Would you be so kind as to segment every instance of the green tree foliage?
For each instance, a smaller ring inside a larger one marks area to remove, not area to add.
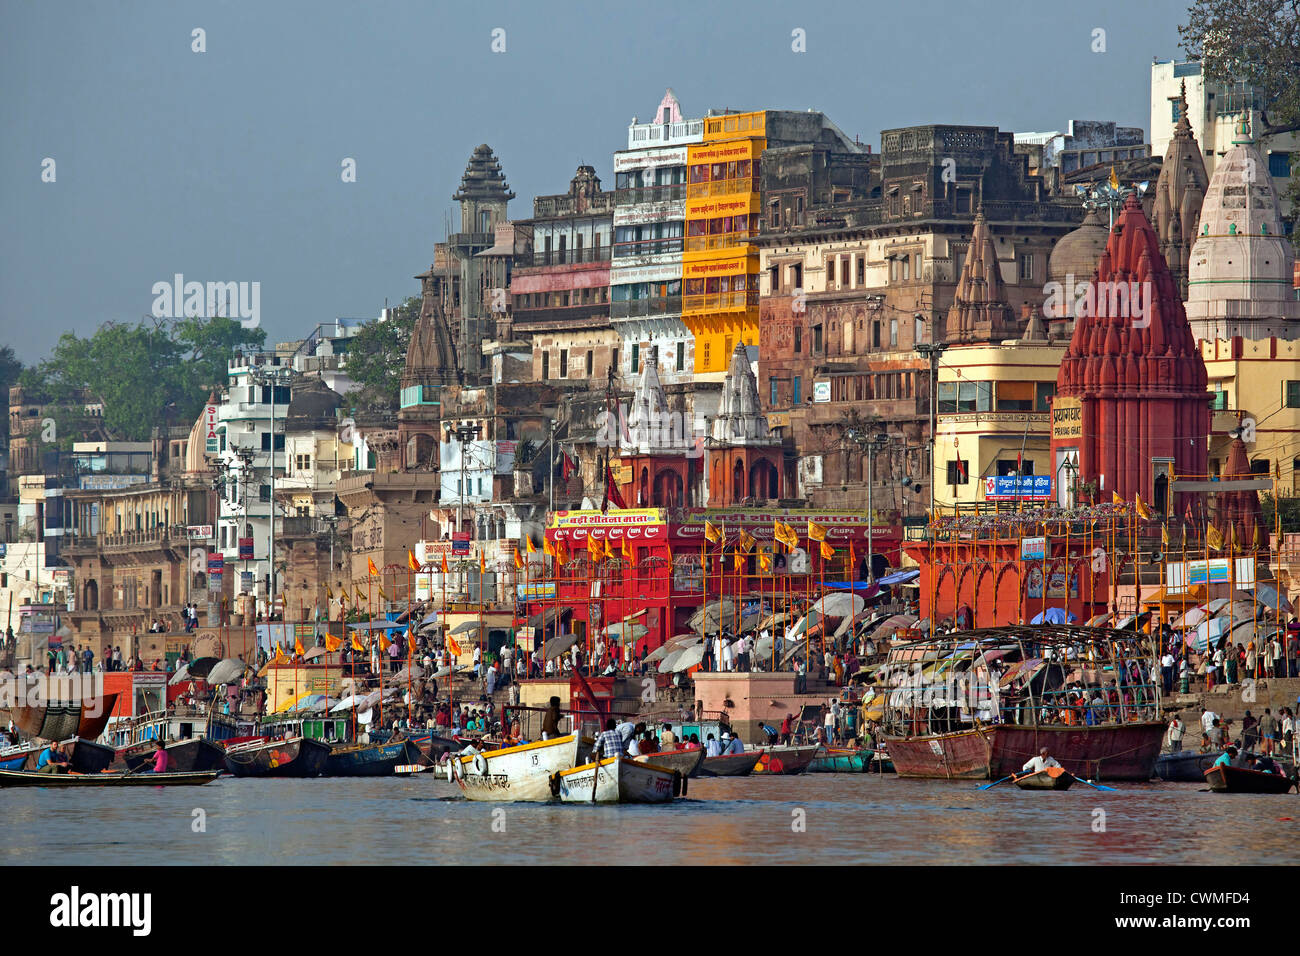
[[[1260,495],[1262,533],[1266,535],[1277,528],[1276,521],[1280,515],[1280,530],[1284,533],[1300,532],[1300,498],[1290,497],[1275,498],[1266,492]]]
[[[377,410],[397,408],[401,378],[405,368],[406,355],[421,307],[420,297],[410,297],[391,311],[385,321],[375,320],[364,324],[348,342],[346,370],[357,386],[344,397],[356,408]]]
[[[17,359],[13,347],[7,346],[0,346],[0,387],[6,395],[8,388],[17,383],[23,368],[22,363]]]
[[[190,318],[177,321],[157,320],[135,324],[107,322],[88,338],[65,332],[48,359],[21,375],[21,381],[54,402],[83,388],[104,405],[104,425],[111,436],[123,440],[146,441],[155,426],[191,423],[197,418],[210,390],[226,385],[226,361],[238,345],[262,346],[266,333],[260,329],[244,329],[238,321],[222,318],[208,319]]]

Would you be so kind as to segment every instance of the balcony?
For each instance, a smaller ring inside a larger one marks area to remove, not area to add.
[[[531,329],[535,327],[554,327],[558,329],[573,328],[599,328],[609,323],[609,304],[602,303],[553,308],[515,308],[512,313],[514,328],[519,329]]]
[[[460,232],[448,235],[448,245],[455,247],[492,247],[495,242],[495,234],[491,232]]]
[[[757,228],[747,230],[727,233],[688,237],[686,241],[686,252],[696,252],[737,247],[750,243],[758,234]]]
[[[674,123],[651,123],[630,125],[628,132],[628,149],[639,149],[654,146],[663,146],[699,142],[702,138],[704,130],[704,119],[697,119]]]
[[[611,247],[607,245],[582,248],[571,248],[521,254],[514,257],[515,268],[523,268],[568,265],[586,263],[608,262],[611,257]]]
[[[667,296],[665,297],[653,297],[631,300],[615,301],[610,304],[610,319],[624,319],[660,315],[677,314],[681,312],[683,300],[681,296]]]
[[[683,297],[683,312],[730,311],[741,311],[757,307],[758,303],[758,291],[735,291],[697,295],[688,295]]]
[[[688,186],[684,183],[622,188],[616,191],[616,202],[618,206],[624,206],[647,203],[684,200],[687,196]]]
[[[614,248],[614,259],[674,253],[680,253],[683,249],[683,237],[656,238],[617,243]]]
[[[760,192],[759,180],[754,177],[744,177],[732,179],[698,182],[689,184],[687,197],[691,199],[738,195],[756,194]]]

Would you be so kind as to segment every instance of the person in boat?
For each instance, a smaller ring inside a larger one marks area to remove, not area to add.
[[[1236,746],[1230,744],[1225,750],[1213,763],[1213,767],[1221,767],[1219,766],[1230,767],[1235,766],[1234,762],[1239,752]]]
[[[611,717],[605,721],[605,730],[599,735],[593,748],[592,759],[597,761],[603,758],[609,758],[622,756],[624,752],[624,741],[617,729],[617,722],[615,718]]]
[[[660,752],[660,747],[655,738],[653,731],[647,729],[643,734],[639,744],[638,750],[640,755],[646,755]]]
[[[789,745],[791,741],[793,714],[787,713],[782,722],[780,730],[780,743]]]
[[[637,733],[637,725],[630,721],[626,720],[618,723],[615,729],[617,730],[623,742],[625,747],[630,739],[633,739]]]
[[[36,769],[36,773],[55,774],[66,774],[70,770],[68,758],[62,751],[62,745],[58,742],[53,742],[39,755]]]
[[[168,766],[168,755],[163,741],[160,737],[155,743],[153,758],[153,765],[141,771],[143,773],[163,773],[167,772]]]
[[[1032,773],[1037,773],[1051,767],[1060,767],[1061,765],[1057,760],[1050,755],[1048,748],[1045,746],[1040,749],[1038,756],[1032,758],[1022,766],[1022,771]]]
[[[721,755],[721,745],[712,733],[707,734],[705,745],[706,751],[706,757],[715,757]]]
[[[545,740],[560,737],[559,724],[561,718],[560,707],[560,697],[552,696],[549,702],[549,706],[543,718],[541,738]]]
[[[665,722],[659,735],[659,741],[660,747],[664,750],[670,750],[675,749],[677,742],[676,737],[672,730],[670,723]]]
[[[1269,754],[1263,754],[1256,757],[1252,765],[1251,769],[1265,773],[1280,773],[1278,766]]]
[[[729,732],[724,732],[722,736],[723,752],[724,755],[740,754],[744,752],[744,744],[738,737],[730,735]]]
[[[761,728],[767,737],[769,746],[775,746],[779,740],[779,733],[776,728],[766,724],[760,724]]]

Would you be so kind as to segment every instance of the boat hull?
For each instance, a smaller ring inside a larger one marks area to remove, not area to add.
[[[418,748],[409,739],[384,743],[337,745],[331,752],[326,762],[324,775],[345,777],[368,776],[394,776],[396,766],[414,763],[420,755]]]
[[[999,779],[1019,773],[1024,764],[1045,746],[1067,771],[1083,779],[1122,781],[1150,781],[1166,727],[1162,722],[1143,722],[1099,727],[1059,726],[993,725],[969,731],[906,738],[894,737],[884,738],[896,771],[902,777],[933,779]]]
[[[216,778],[221,771],[211,771],[196,773],[141,773],[51,774],[23,771],[0,771],[0,787],[39,787],[54,788],[108,786],[150,786],[203,785]]]
[[[447,770],[467,799],[492,802],[543,802],[552,799],[551,781],[554,776],[577,765],[579,736],[571,734],[564,737],[493,751],[451,756]]]
[[[639,761],[615,757],[560,772],[558,776],[560,801],[567,803],[664,803],[672,801],[681,781],[681,772]]]
[[[865,773],[872,765],[873,751],[869,749],[853,750],[841,750],[837,749],[818,753],[808,767],[808,773]]]
[[[228,749],[225,756],[225,768],[233,775],[243,777],[312,777],[321,775],[325,768],[330,752],[329,746],[313,739],[299,737],[285,740],[267,741],[258,741]]]
[[[1014,779],[1015,786],[1023,790],[1050,790],[1061,791],[1068,790],[1076,780],[1074,776],[1063,769],[1058,767],[1052,767],[1033,773],[1025,774]]]
[[[1268,794],[1283,794],[1288,792],[1295,783],[1292,779],[1280,774],[1267,773],[1246,768],[1215,766],[1204,772],[1204,778],[1213,792]]]
[[[4,749],[0,754],[0,770],[11,771],[18,771],[27,768],[29,759],[33,767],[42,747],[29,744],[24,744]]]
[[[1201,753],[1190,750],[1159,755],[1154,770],[1155,776],[1162,780],[1174,782],[1205,782],[1204,774],[1213,764],[1221,752]]]
[[[760,750],[738,754],[729,754],[712,757],[706,757],[701,766],[700,776],[748,776],[754,771],[765,752]]]
[[[672,771],[678,771],[685,777],[693,777],[699,773],[705,758],[705,752],[702,747],[688,750],[679,750],[660,752],[631,758],[634,762],[646,763]]]
[[[168,772],[202,772],[225,769],[225,752],[223,748],[205,738],[193,738],[166,744]],[[117,751],[111,767],[115,769],[124,769],[137,772],[151,765],[154,761],[154,751],[151,743]]]
[[[756,773],[787,775],[794,775],[804,773],[816,757],[819,745],[770,748],[760,759],[754,771]]]
[[[12,720],[25,737],[39,737],[46,740],[63,740],[74,737],[94,740],[102,734],[111,717],[119,695],[115,693],[108,693],[99,697],[70,701],[49,701],[41,704],[17,705],[12,709]]]

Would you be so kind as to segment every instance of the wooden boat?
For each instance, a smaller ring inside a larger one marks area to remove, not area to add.
[[[95,741],[79,738],[62,741],[62,748],[68,760],[70,770],[77,773],[96,774],[108,769],[115,755],[114,749]],[[24,769],[34,771],[40,754],[44,747],[38,747],[30,756]]]
[[[753,772],[757,773],[793,775],[804,773],[815,758],[820,747],[814,744],[810,745],[772,747],[761,757]]]
[[[29,743],[10,746],[0,751],[0,770],[13,771],[23,770],[27,765],[30,758],[33,766],[41,751],[45,747]]]
[[[203,737],[174,741],[164,746],[168,757],[168,772],[200,772],[225,769],[225,749]],[[132,745],[117,751],[109,769],[139,771],[154,764],[154,746],[151,742]]]
[[[749,776],[754,770],[766,751],[759,750],[743,752],[739,754],[725,754],[714,757],[706,757],[702,764],[699,772],[699,776]]]
[[[497,802],[524,801],[548,801],[552,797],[551,780],[558,772],[576,767],[580,740],[577,734],[492,751],[452,754],[447,765],[447,775],[460,787],[466,799]]]
[[[647,763],[673,771],[681,772],[684,777],[696,776],[699,772],[705,758],[705,750],[701,747],[689,749],[680,749],[668,751],[658,751],[652,754],[638,756],[630,758],[636,762]]]
[[[817,754],[806,770],[810,773],[863,773],[871,768],[874,751],[870,749],[825,748]]]
[[[552,786],[562,803],[666,803],[685,793],[685,782],[681,772],[634,759],[613,757],[558,772],[555,776]]]
[[[162,773],[104,773],[82,774],[75,773],[51,774],[23,771],[0,771],[0,787],[63,787],[203,785],[215,779],[221,771]]]
[[[1154,770],[1155,776],[1162,780],[1174,782],[1203,782],[1205,773],[1213,764],[1221,752],[1200,753],[1196,751],[1179,751],[1170,753],[1161,753],[1157,759]]]
[[[455,740],[432,731],[426,731],[412,732],[409,739],[419,752],[420,758],[417,762],[433,765],[440,762],[444,755],[463,749],[464,744],[458,744]]]
[[[327,758],[323,775],[345,777],[368,776],[393,776],[396,766],[414,763],[419,758],[419,750],[412,741],[404,738],[382,743],[350,743],[334,745]]]
[[[1268,794],[1283,794],[1288,792],[1295,783],[1293,779],[1277,773],[1268,773],[1246,768],[1220,765],[1212,767],[1204,772],[1204,778],[1213,792]]]
[[[1023,790],[1068,790],[1076,778],[1062,767],[1049,767],[1036,772],[1023,774],[1014,778],[1013,781],[1017,787]]]
[[[64,740],[74,737],[94,740],[102,734],[112,715],[119,695],[114,692],[95,697],[69,701],[46,701],[42,703],[18,704],[12,708],[12,720],[25,737],[37,737],[47,740]]]
[[[323,774],[330,752],[329,745],[310,738],[298,737],[278,740],[256,739],[228,747],[225,756],[225,767],[233,775],[243,777],[253,776],[266,777],[313,777]]]

